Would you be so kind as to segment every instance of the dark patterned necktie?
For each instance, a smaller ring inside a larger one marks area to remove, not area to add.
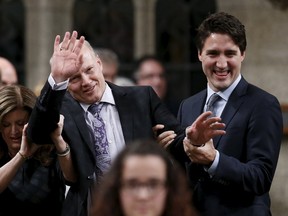
[[[96,158],[96,174],[98,181],[102,177],[105,172],[109,169],[111,164],[111,160],[109,152],[109,147],[107,139],[105,125],[103,120],[100,115],[100,112],[103,106],[103,102],[99,104],[93,104],[89,106],[88,110],[94,117],[92,122],[93,128],[94,142],[95,146]]]
[[[210,97],[207,103],[206,110],[207,111],[211,111],[212,113],[213,114],[209,117],[214,117],[216,116],[215,107],[213,106],[215,103],[220,97],[218,94],[214,93],[210,96]]]

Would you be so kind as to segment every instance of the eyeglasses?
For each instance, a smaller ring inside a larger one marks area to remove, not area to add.
[[[123,181],[121,185],[121,189],[126,192],[134,196],[137,196],[142,189],[145,189],[146,193],[147,191],[148,196],[154,196],[160,192],[162,192],[166,187],[166,181],[155,179],[144,182],[140,182],[136,180],[131,180]]]

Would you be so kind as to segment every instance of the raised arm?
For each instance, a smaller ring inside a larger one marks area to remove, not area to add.
[[[54,79],[56,83],[62,82],[67,80],[74,74],[79,71],[80,67],[82,64],[82,57],[80,53],[81,50],[83,46],[85,38],[81,35],[80,39],[77,39],[78,34],[77,31],[73,31],[71,36],[71,32],[66,32],[63,40],[60,44],[60,37],[58,34],[55,38],[54,47],[54,51],[52,56],[50,60],[51,72],[51,74]]]
[[[28,138],[33,142],[37,144],[43,144],[52,143],[50,135],[58,126],[57,125],[59,121],[60,110],[64,96],[66,92],[69,79],[71,76],[78,72],[82,64],[81,50],[83,46],[85,38],[82,36],[77,40],[78,33],[75,31],[72,32],[74,33],[66,32],[62,42],[60,42],[60,37],[58,34],[55,38],[54,47],[54,51],[52,56],[50,60],[51,72],[49,79],[45,84],[43,88],[31,115],[27,132]],[[64,82],[64,85],[57,85],[62,82]],[[56,86],[55,84],[50,82],[51,80],[55,82]],[[63,88],[58,88],[60,86]]]

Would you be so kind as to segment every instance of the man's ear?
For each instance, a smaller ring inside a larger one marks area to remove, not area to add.
[[[199,49],[198,51],[198,57],[199,61],[202,61],[202,53]]]
[[[241,55],[242,59],[241,62],[245,59],[246,53],[244,50],[243,53]]]

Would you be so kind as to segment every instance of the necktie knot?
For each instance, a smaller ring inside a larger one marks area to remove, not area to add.
[[[89,106],[88,110],[91,114],[95,116],[95,115],[98,116],[99,116],[99,114],[103,106],[103,103],[98,103],[100,104],[93,104]]]
[[[207,109],[212,107],[210,106],[214,106],[213,105],[220,97],[217,93],[213,93],[208,100],[207,105]]]
[[[220,97],[217,93],[213,93],[208,100],[206,108],[206,111],[210,111],[214,114],[211,115],[215,116],[215,112],[214,107],[213,107],[215,103]]]

